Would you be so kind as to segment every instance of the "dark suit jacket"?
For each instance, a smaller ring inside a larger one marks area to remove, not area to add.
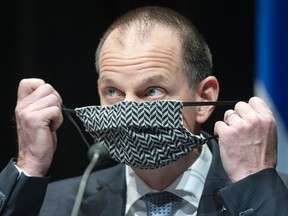
[[[209,147],[213,155],[213,159],[205,184],[198,210],[198,215],[212,216],[213,215],[264,215],[275,216],[288,215],[288,192],[287,188],[277,173],[274,169],[267,169],[252,175],[236,183],[232,184],[224,170],[220,158],[218,144],[214,141],[209,141]],[[125,209],[126,197],[125,166],[120,164],[115,166],[92,173],[87,184],[87,189],[82,202],[80,215],[91,216],[100,215],[111,216],[124,215]],[[14,170],[11,164],[0,174],[0,190],[6,197],[3,201],[2,208],[0,209],[1,215],[37,215],[36,213],[40,207],[45,191],[47,179],[32,179],[22,176],[18,181],[10,182],[5,182],[8,186],[3,187],[2,180],[7,170]],[[81,177],[77,177],[56,182],[49,184],[43,204],[40,212],[40,216],[63,216],[70,215]]]

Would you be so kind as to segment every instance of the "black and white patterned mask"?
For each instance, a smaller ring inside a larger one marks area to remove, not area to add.
[[[162,167],[171,163],[186,155],[193,150],[196,146],[204,144],[207,140],[201,135],[195,135],[183,127],[183,119],[182,115],[183,107],[183,102],[177,101],[164,100],[162,101],[139,102],[125,101],[113,105],[105,106],[89,106],[75,109],[76,114],[83,123],[86,130],[92,137],[95,142],[99,142],[106,146],[110,154],[111,158],[121,163],[134,167],[146,169],[152,169]]]

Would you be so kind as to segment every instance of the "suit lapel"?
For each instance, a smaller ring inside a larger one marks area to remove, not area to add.
[[[215,140],[211,140],[208,144],[210,150],[211,150],[213,157],[212,161],[206,180],[201,198],[198,209],[198,215],[206,215],[204,216],[213,215],[217,215],[221,212],[222,208],[222,204],[218,202],[217,195],[216,195],[219,189],[224,187],[230,183],[229,177],[227,175],[224,169],[221,161],[219,149],[218,144]]]
[[[110,168],[99,171],[91,175],[86,191],[89,191],[89,194],[85,194],[81,207],[81,215],[90,216],[94,215],[105,216],[109,215],[118,216],[123,216],[125,212],[126,196],[125,170],[125,165],[120,164]]]

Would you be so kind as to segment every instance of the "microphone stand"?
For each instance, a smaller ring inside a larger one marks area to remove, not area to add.
[[[82,177],[78,190],[76,198],[74,204],[71,214],[71,216],[78,216],[79,211],[84,193],[86,188],[87,183],[91,172],[95,166],[97,162],[100,155],[100,151],[96,151],[93,155],[93,156]]]

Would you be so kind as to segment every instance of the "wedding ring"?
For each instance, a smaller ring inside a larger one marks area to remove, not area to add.
[[[237,116],[237,113],[236,112],[231,110],[232,111],[227,114],[226,115],[224,119],[225,122],[227,122],[227,120],[231,115],[236,114]]]

